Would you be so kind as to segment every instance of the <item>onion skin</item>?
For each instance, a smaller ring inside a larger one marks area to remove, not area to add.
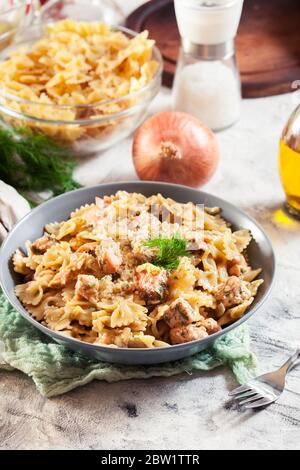
[[[198,187],[208,182],[216,170],[219,160],[219,149],[217,141],[212,131],[200,121],[189,114],[175,111],[161,112],[147,119],[139,128],[134,138],[132,152],[134,165],[139,178],[143,180],[170,182],[194,187]]]

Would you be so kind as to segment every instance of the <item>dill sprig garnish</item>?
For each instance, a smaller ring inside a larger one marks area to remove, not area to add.
[[[52,190],[54,195],[66,192],[81,187],[78,183],[73,180],[72,175],[74,169],[76,165],[76,159],[70,149],[57,143],[52,139],[40,133],[34,133],[28,129],[18,128],[13,130],[0,126],[0,179],[13,186],[18,190],[23,191],[40,191],[48,189]]]
[[[147,241],[144,245],[151,248],[157,248],[157,253],[156,251],[155,257],[151,263],[157,266],[163,267],[168,270],[172,270],[177,268],[179,264],[180,259],[179,258],[183,256],[190,256],[191,254],[187,249],[187,242],[177,234],[170,238],[161,237]]]

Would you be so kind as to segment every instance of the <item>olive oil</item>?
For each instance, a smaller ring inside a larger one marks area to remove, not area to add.
[[[289,213],[298,218],[300,218],[300,105],[294,112],[288,122],[284,130],[280,141],[279,152],[279,167],[282,184],[286,195],[286,206]]]
[[[300,213],[300,148],[299,152],[295,151],[286,144],[282,138],[280,144],[280,155],[279,157],[280,173],[283,186],[287,199],[287,203],[293,208]]]

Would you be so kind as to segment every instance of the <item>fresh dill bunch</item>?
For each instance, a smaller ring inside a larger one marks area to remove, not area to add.
[[[53,190],[54,196],[80,187],[78,183],[74,181],[72,177],[73,171],[76,165],[76,159],[70,149],[57,143],[52,139],[40,133],[34,133],[30,130],[21,128],[13,129],[9,129],[0,125],[0,179],[13,186],[18,190],[23,191],[41,191],[47,189]]]
[[[191,253],[187,250],[187,243],[185,239],[180,238],[178,234],[174,234],[176,235],[170,238],[161,237],[147,241],[144,245],[151,248],[157,248],[157,252],[154,259],[152,263],[157,266],[163,267],[168,270],[173,270],[177,268],[179,264],[179,258],[183,256],[190,256]]]

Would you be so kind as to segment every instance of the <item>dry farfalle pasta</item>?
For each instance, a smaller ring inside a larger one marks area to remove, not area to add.
[[[253,301],[262,280],[254,280],[262,270],[251,268],[245,251],[251,240],[250,232],[244,229],[235,231],[220,217],[220,210],[211,211],[191,203],[181,204],[157,194],[148,198],[140,194],[120,191],[114,195],[96,199],[94,204],[84,206],[73,212],[67,221],[51,223],[45,227],[45,234],[39,239],[26,245],[27,254],[17,250],[13,258],[14,270],[24,276],[24,282],[16,286],[16,294],[31,315],[50,328],[72,337],[92,343],[117,347],[160,347],[201,339],[218,331],[223,327],[241,318]]]
[[[9,118],[14,125],[25,125],[40,130],[51,136],[70,143],[83,137],[92,137],[104,131],[108,124],[96,122],[100,116],[112,115],[133,105],[140,98],[132,97],[118,101],[111,101],[139,91],[151,81],[158,67],[158,63],[152,59],[154,41],[148,39],[147,30],[132,38],[102,23],[96,22],[83,22],[67,19],[47,26],[43,38],[32,45],[12,52],[8,59],[0,63],[0,79],[2,91],[17,98],[2,97],[3,104],[16,111],[38,118],[51,121],[55,119],[69,124],[56,126],[36,121],[20,121],[16,118]],[[92,120],[88,126],[74,124],[74,120]],[[54,109],[52,105],[56,105],[53,117]],[[95,126],[91,123],[95,119]]]

